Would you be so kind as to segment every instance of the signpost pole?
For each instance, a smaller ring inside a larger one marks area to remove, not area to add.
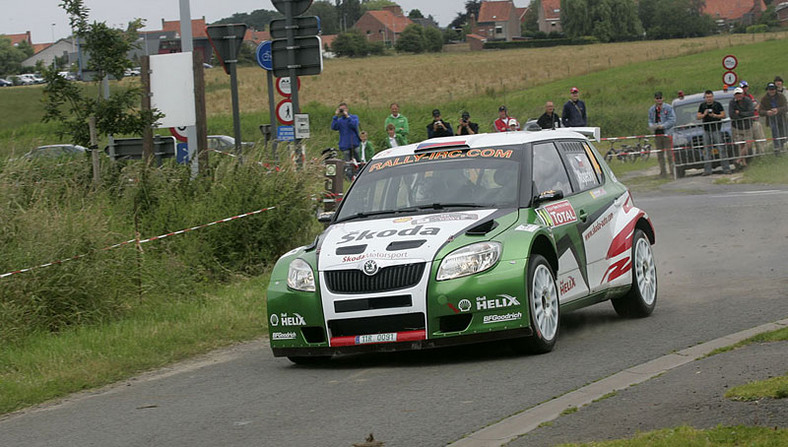
[[[235,148],[236,154],[241,155],[241,133],[239,107],[238,89],[237,76],[237,61],[227,61],[230,65],[231,92],[232,100],[233,114],[234,128]]]
[[[274,87],[273,80],[273,75],[271,70],[267,70],[267,84],[268,92],[269,114],[272,132],[273,132],[276,127],[275,115],[274,93],[273,92]],[[278,161],[276,151],[278,145],[274,144],[272,146],[272,152],[271,156],[274,161]]]
[[[193,37],[191,23],[190,4],[190,0],[179,0],[180,27],[181,43],[181,51],[185,53],[189,52],[193,52]],[[187,126],[186,132],[188,149],[191,166],[191,175],[193,179],[198,175],[199,169],[198,146],[198,136],[196,126]]]

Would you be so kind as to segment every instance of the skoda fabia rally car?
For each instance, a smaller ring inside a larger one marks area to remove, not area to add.
[[[275,356],[286,356],[297,364],[325,360],[335,354],[420,349],[491,340],[510,340],[517,350],[540,353],[550,351],[557,340],[561,313],[610,299],[621,316],[644,317],[654,311],[657,295],[657,275],[652,249],[656,234],[646,213],[635,206],[629,190],[619,182],[588,139],[582,134],[568,129],[441,138],[384,151],[374,157],[356,179],[326,229],[312,245],[297,248],[283,255],[275,265],[268,291],[270,343]]]

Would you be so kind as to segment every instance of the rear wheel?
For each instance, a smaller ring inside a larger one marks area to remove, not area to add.
[[[553,349],[558,335],[559,325],[559,304],[554,272],[545,257],[534,253],[529,261],[527,285],[530,323],[534,334],[523,340],[516,341],[515,350],[531,353],[546,353]]]
[[[653,311],[656,304],[657,294],[657,275],[655,262],[650,243],[644,232],[636,228],[633,239],[632,254],[632,285],[630,290],[625,296],[611,300],[614,308],[620,316],[639,318],[649,316]]]

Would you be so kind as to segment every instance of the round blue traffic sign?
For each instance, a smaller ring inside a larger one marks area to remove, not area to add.
[[[256,54],[256,59],[259,66],[264,69],[269,71],[273,70],[272,51],[271,41],[264,41],[257,47]]]

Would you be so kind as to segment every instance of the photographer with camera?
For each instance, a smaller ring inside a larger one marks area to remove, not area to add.
[[[462,113],[461,118],[458,125],[458,135],[474,135],[478,133],[478,124],[470,121],[470,114],[466,111]]]
[[[437,108],[432,111],[433,118],[433,122],[427,125],[427,129],[428,139],[440,137],[453,136],[454,134],[451,124],[443,120],[442,120],[440,111]]]
[[[359,126],[359,120],[358,115],[350,114],[348,110],[348,106],[345,102],[341,102],[335,112],[335,116],[332,118],[331,129],[339,132],[339,148],[343,155],[343,160],[348,161],[352,160],[361,161],[361,155],[357,149],[360,145]]]

